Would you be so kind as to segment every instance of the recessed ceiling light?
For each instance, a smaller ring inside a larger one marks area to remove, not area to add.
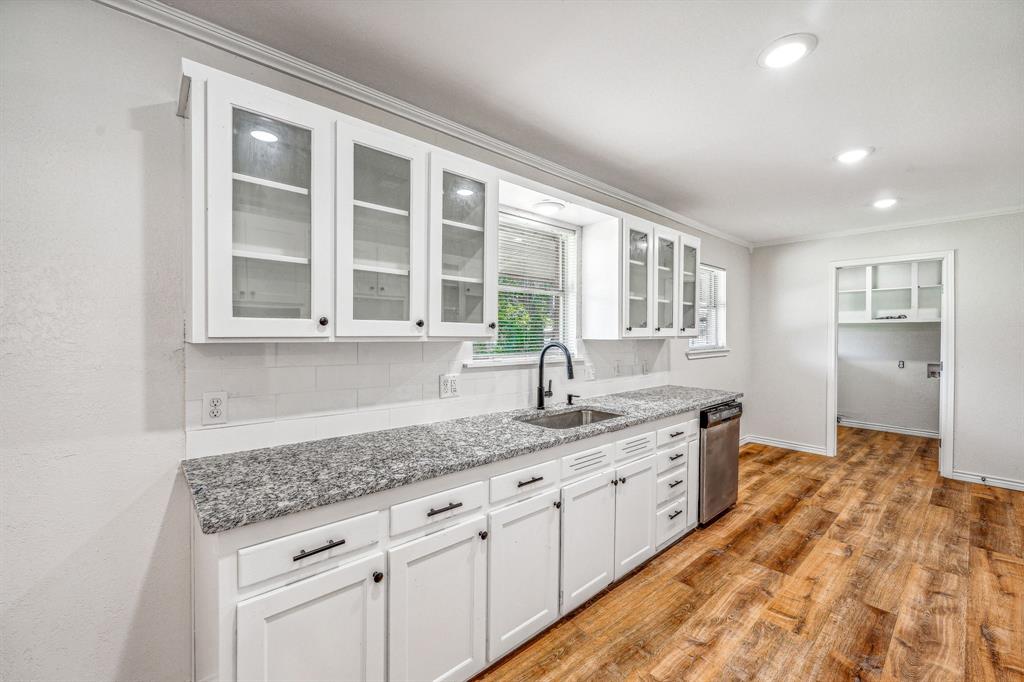
[[[270,143],[278,141],[278,136],[268,131],[256,129],[250,132],[250,135],[257,140]]]
[[[873,202],[873,206],[877,209],[882,209],[882,210],[891,208],[897,204],[897,199],[893,198],[882,198],[884,199],[879,199]]]
[[[763,67],[774,69],[783,68],[789,66],[810,54],[815,48],[818,42],[815,35],[807,33],[799,33],[781,37],[769,44],[761,53],[757,62]]]
[[[553,199],[547,199],[536,203],[533,205],[533,209],[537,212],[544,215],[550,216],[554,215],[564,209],[566,205],[564,202]]]
[[[845,151],[839,154],[835,157],[838,162],[849,165],[858,163],[874,152],[874,147],[865,147],[863,148],[856,148]]]
[[[456,190],[456,194],[460,196],[466,197],[474,195],[474,190],[466,188],[461,188]]]

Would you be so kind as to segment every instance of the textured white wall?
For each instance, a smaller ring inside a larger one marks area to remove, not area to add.
[[[752,262],[751,328],[754,332],[751,408],[748,413],[750,433],[821,447],[825,446],[829,262],[948,250],[955,250],[956,329],[954,470],[1024,482],[1024,212],[1002,216],[755,249]]]
[[[838,414],[843,418],[879,425],[937,433],[939,428],[939,379],[927,377],[927,364],[940,360],[940,342],[939,325],[932,323],[840,325],[838,332]],[[901,370],[897,364],[902,360],[906,364]]]
[[[623,210],[627,206],[242,59],[92,2],[0,2],[0,117],[2,152],[2,229],[0,273],[3,295],[0,382],[0,428],[2,432],[0,607],[0,679],[181,680],[191,677],[189,606],[189,500],[176,466],[185,455],[185,383],[182,242],[188,226],[187,123],[174,115],[182,56],[239,75]],[[701,386],[722,385],[708,372],[699,376]],[[622,361],[647,353],[626,348]],[[706,252],[719,240],[702,234]],[[731,302],[738,299],[730,280]]]

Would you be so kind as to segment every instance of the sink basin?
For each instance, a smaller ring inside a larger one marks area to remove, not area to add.
[[[584,408],[556,414],[548,414],[540,416],[519,418],[519,421],[529,424],[546,428],[557,429],[566,429],[579,427],[622,416],[616,413]]]

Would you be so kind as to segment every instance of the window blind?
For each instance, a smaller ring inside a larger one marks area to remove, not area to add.
[[[726,344],[725,337],[726,308],[725,287],[725,270],[701,264],[698,269],[698,294],[697,327],[698,335],[690,341],[689,348],[724,348]]]
[[[474,344],[474,358],[487,358],[525,356],[538,353],[548,341],[560,341],[575,353],[576,316],[576,231],[552,226],[504,213],[500,217],[498,236],[498,332],[495,342]]]

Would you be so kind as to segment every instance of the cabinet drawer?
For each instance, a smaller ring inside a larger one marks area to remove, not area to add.
[[[697,435],[699,427],[699,419],[692,419],[672,426],[659,429],[657,433],[657,445],[660,447],[673,443],[687,440],[692,437]]]
[[[617,455],[617,459],[623,459],[630,458],[642,455],[652,450],[655,446],[655,432],[650,432],[621,440],[616,443]]]
[[[686,500],[684,496],[657,513],[657,519],[656,523],[657,529],[657,544],[660,545],[676,536],[687,527]]]
[[[406,502],[392,506],[390,511],[391,535],[396,535],[409,531],[471,511],[481,508],[486,501],[487,493],[486,484],[481,481]]]
[[[238,583],[241,588],[300,568],[323,562],[325,569],[329,567],[326,562],[330,559],[379,544],[381,537],[381,513],[376,511],[364,515],[322,526],[238,550]]]
[[[668,474],[658,478],[657,485],[656,500],[659,505],[667,501],[686,494],[688,477],[686,466],[675,470]]]
[[[563,457],[561,461],[562,465],[561,472],[563,479],[567,479],[582,474],[597,471],[612,461],[615,447],[612,443],[602,447]]]
[[[659,451],[656,456],[657,462],[657,473],[661,474],[665,472],[688,463],[688,443],[684,442],[670,448]]]
[[[490,501],[493,503],[508,499],[520,494],[544,489],[556,483],[558,479],[559,463],[557,459],[490,478]]]

